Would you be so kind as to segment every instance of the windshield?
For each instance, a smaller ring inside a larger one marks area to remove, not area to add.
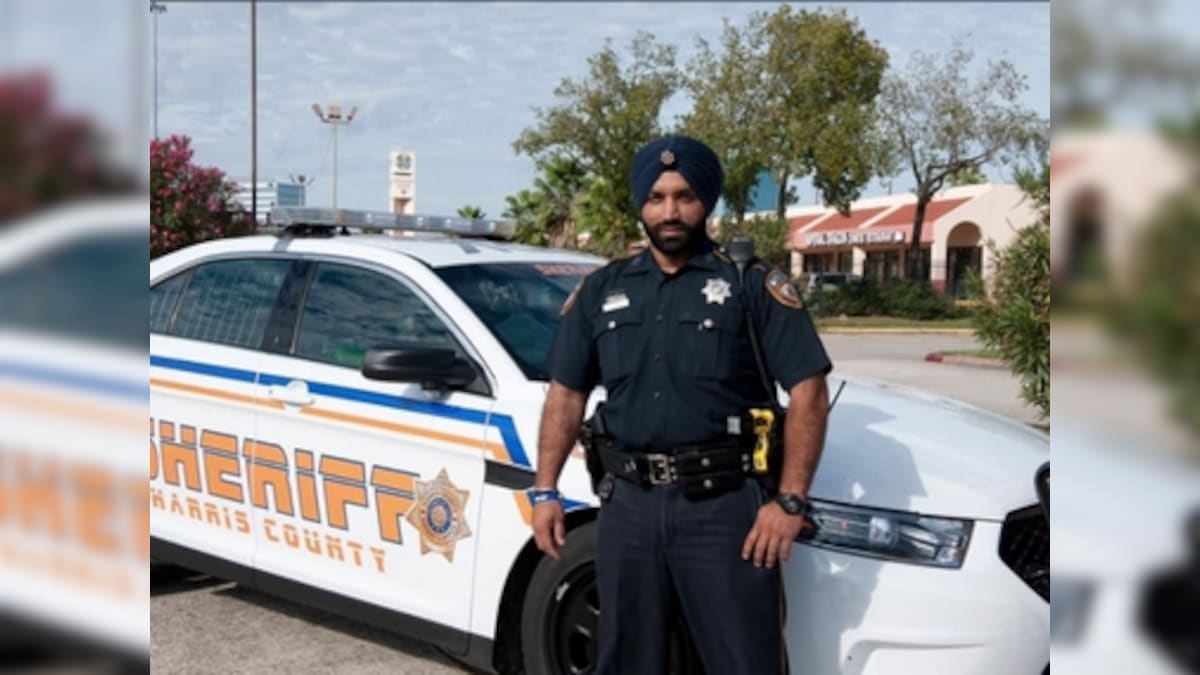
[[[545,363],[559,320],[560,309],[570,293],[584,276],[598,268],[599,264],[561,263],[502,263],[443,268],[435,271],[474,311],[502,344],[529,379],[548,380]]]

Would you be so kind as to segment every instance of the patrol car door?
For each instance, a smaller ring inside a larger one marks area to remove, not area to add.
[[[276,577],[297,581],[318,592],[312,599],[346,607],[347,600],[381,606],[404,615],[394,618],[402,627],[406,617],[463,630],[468,629],[480,495],[484,477],[484,431],[492,398],[479,392],[426,390],[421,384],[367,379],[360,371],[367,349],[404,344],[463,350],[463,342],[418,286],[390,269],[369,264],[310,259],[303,299],[296,304],[294,330],[286,344],[261,359],[260,395],[281,404],[278,408],[260,408],[251,474],[256,485],[272,485],[277,498],[269,509],[258,511],[260,585]]]
[[[254,538],[252,533],[251,502],[246,464],[239,457],[253,432],[257,404],[275,405],[256,396],[257,369],[264,337],[291,263],[281,258],[211,260],[179,270],[152,270],[150,301],[151,534],[158,549],[169,554],[172,561],[214,571],[239,580],[248,579],[253,564]]]

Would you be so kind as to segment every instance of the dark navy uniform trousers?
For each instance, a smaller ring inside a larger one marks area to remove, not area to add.
[[[598,675],[661,675],[666,673],[669,647],[667,637],[673,616],[672,596],[676,597],[708,675],[774,675],[781,672],[780,571],[755,567],[752,560],[742,560],[741,549],[763,501],[758,483],[748,478],[742,488],[705,500],[689,501],[677,485],[644,487],[617,479],[610,499],[602,505],[598,519],[596,567],[600,608]]]

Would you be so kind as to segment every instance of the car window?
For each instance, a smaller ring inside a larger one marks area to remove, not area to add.
[[[583,277],[596,269],[599,265],[578,263],[504,263],[471,265],[438,269],[437,273],[471,308],[503,345],[529,379],[547,380],[545,361],[559,322],[561,307],[571,292]]]
[[[150,331],[156,333],[165,333],[169,327],[169,323],[188,274],[184,273],[173,276],[152,286],[150,290]]]
[[[255,349],[260,348],[270,315],[291,262],[283,259],[244,259],[211,262],[198,267],[193,273],[184,290],[177,316],[170,330],[170,335],[227,345]]]
[[[71,241],[43,250],[0,271],[0,327],[11,327],[63,337],[81,339],[141,351],[147,349],[146,307],[138,292],[145,287],[144,269],[149,259],[144,230],[131,232],[84,232]]]
[[[317,268],[301,314],[294,355],[353,368],[360,368],[366,352],[370,348],[400,345],[439,348],[456,348],[455,343],[449,330],[431,309],[409,288],[392,277],[365,269],[332,263],[320,263]]]

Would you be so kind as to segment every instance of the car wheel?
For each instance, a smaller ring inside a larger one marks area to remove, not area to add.
[[[595,672],[598,649],[599,608],[594,566],[596,528],[593,522],[571,531],[557,561],[545,556],[534,570],[524,602],[521,628],[524,669],[526,674],[571,675],[588,675]],[[677,675],[704,675],[697,653],[681,621],[671,630],[670,673]]]

